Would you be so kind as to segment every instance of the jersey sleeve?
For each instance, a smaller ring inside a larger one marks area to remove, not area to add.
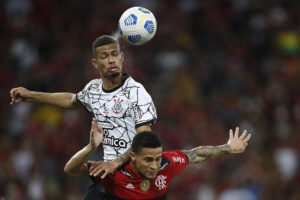
[[[172,177],[176,176],[179,173],[188,165],[188,161],[189,162],[187,157],[182,151],[178,150],[173,150],[175,151],[164,152],[165,155],[171,162],[169,169],[169,172]]]
[[[85,108],[90,112],[92,112],[91,101],[90,94],[89,96],[90,90],[90,88],[94,85],[92,84],[96,81],[93,80],[91,81],[85,86],[83,90],[82,90],[76,94],[76,99],[81,103],[84,108]]]
[[[155,107],[151,97],[149,94],[141,84],[137,91],[137,97],[135,102],[133,102],[133,110],[135,122],[135,127],[137,128],[143,125],[148,124],[153,125],[155,122],[157,118],[156,108]]]

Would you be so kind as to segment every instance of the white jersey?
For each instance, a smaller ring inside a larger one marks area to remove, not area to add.
[[[131,77],[128,75],[122,85],[110,91],[106,91],[103,87],[102,79],[95,79],[89,82],[82,91],[76,94],[77,99],[88,111],[93,113],[98,120],[98,123],[102,125],[104,135],[102,143],[104,152],[104,160],[107,161],[115,159],[120,155],[126,152],[131,145],[133,138],[136,134],[136,128],[143,125],[148,124],[152,125],[157,118],[156,110],[152,99],[143,86],[143,85],[137,82]]]

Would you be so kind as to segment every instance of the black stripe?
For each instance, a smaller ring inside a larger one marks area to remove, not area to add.
[[[156,122],[156,117],[155,119],[145,122],[138,124],[135,125],[135,127],[136,129],[141,126],[146,125],[148,125],[149,123],[150,127],[154,124],[155,120]]]

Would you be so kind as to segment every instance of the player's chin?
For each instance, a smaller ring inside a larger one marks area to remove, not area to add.
[[[121,75],[121,72],[111,72],[110,76],[113,78],[117,77]]]
[[[151,180],[155,178],[157,174],[158,173],[148,173],[147,176],[147,178]]]

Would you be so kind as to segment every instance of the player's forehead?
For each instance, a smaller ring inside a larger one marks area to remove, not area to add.
[[[97,47],[96,48],[96,52],[98,55],[104,53],[109,53],[114,51],[118,51],[119,52],[120,50],[119,45],[117,43],[113,43],[105,45],[104,45]]]
[[[156,158],[161,156],[162,154],[162,147],[157,147],[159,148],[142,148],[140,152],[139,151],[139,156],[145,157],[149,157]]]

